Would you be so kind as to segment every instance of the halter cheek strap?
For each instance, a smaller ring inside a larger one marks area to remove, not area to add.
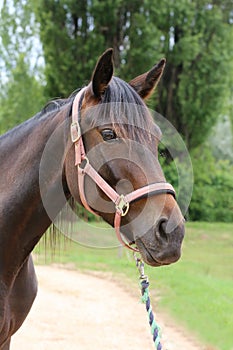
[[[153,183],[140,188],[125,195],[117,193],[102,177],[92,166],[89,162],[89,160],[86,155],[82,137],[81,130],[78,118],[79,111],[81,108],[81,100],[86,88],[83,88],[76,96],[73,103],[72,110],[71,138],[75,148],[75,166],[77,166],[78,174],[78,183],[80,200],[85,208],[90,212],[96,215],[99,215],[89,207],[85,194],[85,183],[84,185],[85,175],[88,175],[108,197],[115,205],[115,210],[114,226],[116,233],[118,239],[122,245],[134,251],[138,251],[138,249],[133,247],[122,238],[120,231],[121,221],[121,217],[127,215],[131,203],[146,197],[163,193],[167,193],[173,195],[175,198],[175,191],[173,186],[165,182]]]

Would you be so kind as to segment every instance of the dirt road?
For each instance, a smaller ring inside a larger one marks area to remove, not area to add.
[[[36,269],[39,282],[39,292],[30,314],[24,324],[12,340],[11,350],[111,350],[147,350],[154,349],[144,305],[139,303],[136,292],[134,297],[114,282],[94,275],[84,274],[75,271],[53,266],[37,266]],[[208,350],[196,343],[180,329],[172,325],[170,321],[164,320],[164,315],[156,315],[163,332],[162,338],[163,344],[163,350]]]

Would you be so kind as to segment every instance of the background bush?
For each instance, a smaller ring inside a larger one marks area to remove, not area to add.
[[[194,175],[194,182],[192,198],[186,218],[195,221],[216,221],[233,222],[233,164],[228,160],[217,160],[212,154],[207,145],[205,145],[195,150],[191,155]],[[189,169],[185,169],[184,165],[177,160],[167,164],[165,159],[161,157],[161,162],[167,181],[171,182],[175,188],[179,188],[179,181],[175,164],[179,164],[179,168],[183,170],[182,179],[185,183],[185,174]],[[181,207],[187,193],[190,189],[183,182],[181,184],[183,188],[182,193],[182,197],[178,200]]]

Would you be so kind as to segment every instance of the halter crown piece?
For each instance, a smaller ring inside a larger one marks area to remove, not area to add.
[[[172,185],[166,182],[152,183],[131,192],[125,195],[117,193],[101,176],[92,166],[87,158],[83,141],[82,134],[79,122],[79,112],[81,108],[81,103],[86,87],[85,87],[77,93],[74,99],[72,109],[71,138],[75,148],[75,166],[77,166],[78,176],[78,183],[80,200],[85,208],[90,212],[96,215],[99,215],[91,209],[87,202],[85,194],[85,185],[84,183],[85,175],[88,175],[97,185],[111,200],[115,205],[116,212],[115,213],[114,226],[116,233],[118,239],[122,245],[136,252],[138,251],[138,248],[132,246],[122,238],[120,231],[121,217],[127,215],[131,202],[138,200],[144,197],[164,193],[172,194],[175,198],[175,191]]]

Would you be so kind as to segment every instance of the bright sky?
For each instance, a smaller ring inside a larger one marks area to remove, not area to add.
[[[0,0],[0,12],[1,10],[3,5],[3,1],[5,0]]]

